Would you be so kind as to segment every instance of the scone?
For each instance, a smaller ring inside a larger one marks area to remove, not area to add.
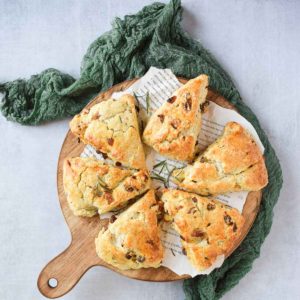
[[[205,102],[207,93],[208,79],[207,75],[201,75],[189,81],[175,92],[151,117],[143,133],[143,141],[162,155],[166,156],[169,158],[181,161],[189,161],[193,159],[195,152],[195,146],[201,127],[201,105]]]
[[[116,220],[112,219],[112,223],[109,224],[107,229],[103,228],[99,234],[95,241],[96,245],[96,250],[99,257],[106,262],[122,270],[131,269],[147,268],[152,267],[156,268],[160,266],[163,258],[163,248],[160,239],[160,234],[157,222],[158,207],[153,190],[150,190],[146,195],[118,216]]]
[[[178,190],[164,190],[162,197],[165,210],[169,215],[173,221],[174,229],[180,234],[183,251],[187,256],[191,263],[197,270],[202,271],[210,267],[215,262],[217,257],[222,254],[226,254],[233,246],[236,240],[239,238],[244,221],[243,216],[235,209],[213,200],[190,193]]]
[[[134,201],[139,196],[146,192],[150,187],[150,177],[147,170],[128,170],[106,164],[93,158],[85,158],[77,157],[75,158],[69,158],[64,161],[63,172],[63,180],[64,190],[70,207],[74,214],[78,216],[83,216],[90,217],[94,215],[98,212],[100,214],[119,209],[127,205],[129,201]]]
[[[101,152],[107,154],[109,158],[125,166],[136,169],[141,169],[145,168],[145,155],[140,136],[134,98],[130,95],[124,95],[118,100],[110,99],[95,105],[89,109],[85,109],[79,114],[74,117],[70,123],[70,130],[85,143],[93,146]]]
[[[196,160],[193,165],[189,165],[182,169],[178,169],[173,172],[171,179],[183,189],[203,195],[212,195],[238,191],[257,191],[268,185],[268,175],[263,156],[259,148],[248,131],[239,124],[235,122],[228,122],[225,127],[222,135],[201,154]]]

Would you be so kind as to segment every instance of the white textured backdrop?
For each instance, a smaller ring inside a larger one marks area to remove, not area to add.
[[[299,130],[300,110],[300,2],[279,0],[260,1],[182,0],[185,9],[183,25],[194,37],[200,39],[232,76],[244,99],[258,116],[281,160],[285,182],[279,202],[275,209],[273,228],[262,248],[260,259],[255,261],[252,271],[241,280],[240,284],[228,293],[223,299],[300,299],[300,220],[300,174],[299,170],[300,138]],[[0,300],[43,299],[36,287],[36,280],[40,270],[50,259],[67,247],[71,238],[59,207],[56,189],[56,165],[59,151],[68,127],[66,120],[35,127],[25,127],[6,121],[1,115],[0,120],[1,143],[0,149]],[[37,73],[48,67],[54,67],[78,77],[81,59],[91,41],[109,29],[114,17],[136,12],[152,0],[108,1],[53,0],[49,1],[36,0],[18,1],[0,0],[0,82]],[[64,299],[183,299],[182,283],[148,283],[128,279],[99,267],[90,270]]]

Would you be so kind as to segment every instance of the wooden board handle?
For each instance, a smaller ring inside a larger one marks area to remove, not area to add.
[[[91,253],[83,253],[83,249],[91,249],[95,253],[93,240],[88,243],[77,241],[73,239],[69,247],[64,251],[52,260],[44,267],[39,276],[37,283],[39,290],[45,297],[52,298],[56,298],[62,296],[71,290],[84,274],[87,270],[98,263],[96,255],[91,255]]]

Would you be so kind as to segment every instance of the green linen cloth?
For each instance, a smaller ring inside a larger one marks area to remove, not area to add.
[[[243,242],[231,256],[227,258],[221,268],[215,270],[209,275],[203,275],[184,281],[184,288],[186,299],[218,299],[239,282],[242,277],[251,269],[253,262],[259,255],[261,246],[271,227],[273,214],[273,208],[277,201],[282,184],[282,175],[279,162],[273,149],[253,112],[242,100],[236,88],[228,75],[208,51],[197,41],[192,38],[182,29],[180,24],[182,13],[180,0],[172,0],[167,4],[155,3],[145,7],[138,13],[134,15],[127,16],[122,20],[118,18],[114,21],[112,30],[102,35],[91,44],[83,59],[80,74],[80,78],[76,80],[70,76],[55,69],[48,69],[37,75],[32,76],[29,80],[20,79],[10,82],[0,84],[0,90],[4,95],[1,105],[1,110],[6,119],[29,125],[35,125],[45,121],[57,119],[67,116],[71,116],[80,111],[85,104],[97,93],[110,87],[119,82],[143,75],[152,65],[161,68],[170,68],[176,75],[188,78],[194,77],[201,73],[209,74],[210,86],[230,101],[238,110],[240,114],[250,121],[255,128],[265,148],[265,156],[269,177],[269,184],[264,190],[260,210],[252,228]]]

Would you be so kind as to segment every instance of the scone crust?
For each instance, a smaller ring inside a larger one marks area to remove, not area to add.
[[[239,124],[235,122],[228,122],[225,127],[223,134],[200,155],[196,160],[193,165],[188,165],[186,168],[173,171],[173,181],[183,189],[203,195],[211,195],[239,191],[258,191],[267,185],[268,181],[268,175],[263,156],[259,148],[248,131]]]
[[[98,213],[103,213],[121,208],[136,197],[146,192],[150,187],[150,178],[147,170],[127,170],[106,164],[94,158],[85,158],[77,157],[75,158],[68,158],[64,161],[63,172],[63,180],[64,190],[70,207],[74,214],[78,216],[83,216],[90,217]]]
[[[166,212],[170,215],[173,220],[173,225],[176,231],[180,234],[182,245],[186,252],[188,258],[194,267],[200,271],[204,270],[211,266],[219,255],[227,253],[233,246],[235,242],[239,237],[244,223],[244,218],[237,210],[212,199],[179,190],[167,189],[163,191],[162,199]]]
[[[130,95],[125,94],[118,100],[110,99],[95,105],[89,109],[85,109],[71,120],[70,127],[72,133],[79,137],[84,143],[92,145],[98,150],[108,155],[112,160],[117,161],[128,167],[136,169],[145,169],[145,156],[143,147],[140,136],[134,98]]]
[[[160,239],[160,233],[157,221],[157,217],[158,207],[153,190],[150,190],[146,195],[118,216],[114,223],[110,223],[107,229],[102,229],[95,241],[97,254],[103,260],[119,269],[125,270],[128,269],[136,269],[153,267],[156,268],[160,266],[163,258],[163,248]]]
[[[151,117],[143,133],[143,141],[161,154],[173,159],[183,161],[189,161],[193,159],[195,151],[195,144],[201,128],[201,112],[200,105],[205,101],[207,93],[208,79],[207,75],[201,75],[189,81],[175,92],[170,99],[163,104]]]

